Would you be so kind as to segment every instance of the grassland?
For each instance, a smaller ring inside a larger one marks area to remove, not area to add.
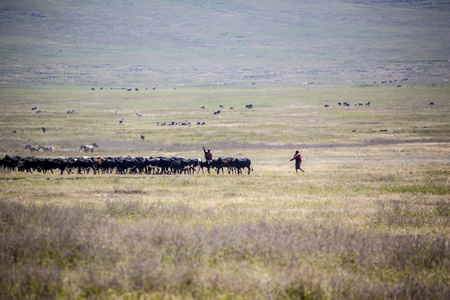
[[[0,5],[0,59],[0,85],[47,86],[153,86],[249,85],[254,82],[266,86],[296,86],[304,82],[320,85],[372,85],[376,82],[409,79],[404,85],[448,85],[449,54],[449,21],[450,3],[446,1],[347,1],[343,0],[295,1],[232,1],[151,1],[76,1],[62,0],[54,3],[45,1],[4,0]]]
[[[0,291],[2,298],[113,298],[246,299],[250,298],[289,299],[400,299],[449,298],[450,254],[448,239],[450,234],[449,161],[449,111],[448,88],[441,87],[387,88],[383,87],[325,88],[282,88],[193,87],[134,91],[77,89],[3,89],[1,120],[1,153],[12,155],[29,156],[24,144],[53,145],[55,152],[32,154],[41,157],[66,157],[83,155],[78,152],[80,143],[98,142],[95,156],[170,156],[201,157],[203,144],[214,150],[214,156],[249,157],[255,168],[251,175],[211,174],[181,175],[89,175],[29,174],[7,171],[0,171],[1,272]],[[296,149],[302,150],[305,173],[296,174],[290,159]],[[156,126],[162,121],[191,122],[191,126]],[[339,101],[351,101],[351,107],[337,106]],[[353,106],[358,101],[371,102],[370,106]],[[222,114],[213,115],[220,105],[224,106]],[[249,102],[255,106],[251,110],[244,108]],[[195,121],[205,121],[205,126],[195,125]],[[76,114],[68,115],[65,111],[73,109]],[[36,105],[41,113],[30,110]]]
[[[450,77],[449,0],[369,1],[344,0],[292,1],[249,0],[75,1],[3,0],[0,5],[0,156],[9,155],[47,157],[110,156],[166,156],[203,157],[202,146],[212,149],[214,156],[250,157],[254,170],[251,175],[217,174],[175,175],[104,174],[45,174],[0,170],[0,299],[450,299],[450,150]],[[293,162],[288,161],[297,149],[302,152],[304,173],[295,173]],[[26,145],[52,145],[54,152],[29,153]],[[94,153],[80,153],[80,144],[98,143]],[[158,122],[189,122],[191,126],[157,126]],[[337,105],[348,100],[350,107]]]

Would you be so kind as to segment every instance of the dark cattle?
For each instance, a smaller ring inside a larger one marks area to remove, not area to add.
[[[68,162],[67,168],[72,169],[78,169],[78,174],[81,174],[81,172],[89,174],[89,173],[91,169],[94,171],[94,175],[96,173],[93,162],[91,159],[81,158],[70,158]]]
[[[139,164],[138,160],[130,157],[126,157],[128,158],[120,158],[116,159],[116,172],[121,174],[132,173],[136,173],[138,168]]]
[[[249,175],[252,170],[253,172],[252,163],[251,165],[251,160],[247,158],[242,158],[244,159],[236,159],[235,162],[236,167],[238,171],[238,174],[242,174],[242,170],[240,170],[246,168],[248,169],[248,173]]]
[[[48,171],[50,171],[53,175],[53,170],[59,168],[60,165],[57,163],[61,161],[61,159],[58,159],[46,158],[43,160],[42,169],[42,170],[44,174]]]
[[[434,105],[434,102],[430,102],[429,105]]]
[[[252,109],[253,107],[253,105],[251,104],[249,104],[247,105],[246,106],[247,109]]]
[[[145,137],[144,135],[141,135],[141,139],[142,141],[146,138]]]
[[[43,171],[44,175],[47,171],[51,171],[52,174],[54,172],[52,171],[58,169],[60,170],[60,174],[63,175],[64,170],[67,170],[67,173],[70,174],[70,169],[67,169],[68,165],[68,160],[66,159],[58,158],[54,159],[48,158],[46,159],[44,159],[43,166]]]
[[[197,175],[200,171],[200,169],[202,170],[202,174],[204,173],[203,168],[206,168],[208,172],[208,174],[210,174],[211,162],[212,161],[208,161],[202,162],[204,161],[199,161],[198,165],[199,167],[198,172],[197,170]]]
[[[183,159],[173,159],[171,163],[170,168],[173,174],[190,173],[189,164],[189,163],[187,160]]]
[[[31,108],[32,111],[37,109],[37,106],[35,106]]]
[[[44,133],[46,132],[46,128],[44,127],[42,127],[43,134]]]
[[[157,167],[156,162],[157,164],[157,159],[151,158],[145,158],[139,161],[138,169],[139,173],[154,174],[156,174],[156,169]]]
[[[108,157],[109,158],[104,158],[104,160],[98,163],[97,169],[99,173],[100,171],[104,174],[105,173],[112,173],[112,172],[116,167],[116,161],[114,158]]]
[[[148,158],[138,157],[134,158],[130,157],[108,157],[104,158],[100,157],[72,157],[65,159],[61,158],[51,159],[53,158],[19,157],[11,157],[7,155],[0,160],[0,167],[14,171],[27,172],[32,173],[36,171],[45,173],[49,171],[53,173],[53,170],[59,169],[62,176],[64,171],[71,175],[76,169],[77,174],[89,174],[91,168],[95,174],[102,172],[111,173],[115,169],[118,174],[143,174],[195,174],[196,167],[199,167],[198,174],[201,169],[207,168],[209,174],[211,168],[215,168],[220,175],[220,169],[224,175],[224,168],[228,168],[228,174],[233,173],[242,174],[242,168],[248,168],[248,174],[253,170],[249,159],[238,159],[230,157],[221,157],[215,160],[203,162],[198,158],[194,159],[185,159],[181,157],[169,157]]]
[[[155,163],[158,168],[160,168],[158,174],[166,174],[170,173],[170,168],[172,161],[172,159],[163,157],[158,157],[156,162]]]
[[[220,114],[221,111],[219,110],[217,111],[216,112],[215,110],[214,115],[219,114]]]
[[[327,104],[325,104],[324,107],[327,108],[330,106]]]
[[[221,173],[220,172],[220,170],[222,170],[222,174],[225,172],[223,171],[224,165],[224,159],[220,157],[219,158],[211,161],[211,167],[216,168],[217,170],[217,174]]]
[[[26,157],[20,159],[17,166],[18,171],[25,171],[30,173],[34,173],[32,172],[35,171],[41,172],[43,168],[43,163],[44,159],[33,157]]]
[[[0,166],[4,168],[4,169],[8,169],[12,171],[13,171],[16,169],[19,162],[21,158],[20,156],[12,156],[6,155],[5,157],[0,160]]]
[[[226,157],[222,159],[224,160],[223,161],[222,166],[228,170],[228,174],[232,173],[236,173],[237,172],[236,163],[236,159],[231,157]]]

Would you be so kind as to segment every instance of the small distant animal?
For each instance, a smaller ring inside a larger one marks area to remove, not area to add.
[[[83,151],[87,152],[89,151],[94,152],[95,147],[96,148],[98,148],[98,145],[95,143],[91,144],[93,145],[81,145],[80,147],[80,151],[85,150]]]
[[[36,152],[34,151],[38,152],[40,148],[40,146],[35,146],[27,145],[26,144],[25,149],[29,149],[31,153],[32,152]]]
[[[144,141],[145,137],[144,135],[141,135],[141,140]]]
[[[119,122],[119,124],[122,124],[123,123],[123,119],[120,119]]]
[[[201,109],[205,109],[205,106],[203,105],[201,105]]]
[[[52,152],[53,150],[52,146],[45,146],[39,145],[40,150],[41,149],[43,149],[44,153],[46,151],[48,151]]]
[[[217,111],[216,112],[215,110],[214,115],[219,114],[220,114],[221,111],[219,110]]]
[[[43,134],[44,133],[46,132],[46,128],[44,127],[42,127]]]
[[[31,108],[32,111],[37,109],[37,106],[35,106]]]

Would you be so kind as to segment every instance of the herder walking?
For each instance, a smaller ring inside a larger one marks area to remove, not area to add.
[[[295,160],[295,169],[298,174],[298,170],[301,170],[303,172],[305,171],[300,167],[302,162],[302,159],[300,154],[298,150],[297,150],[293,158],[289,160],[291,161]]]

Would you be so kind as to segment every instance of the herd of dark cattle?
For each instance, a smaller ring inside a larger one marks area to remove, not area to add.
[[[53,174],[53,171],[60,171],[61,176],[66,172],[69,174],[88,174],[92,170],[93,174],[113,174],[111,173],[123,174],[198,174],[201,169],[203,175],[205,168],[209,175],[211,170],[224,174],[224,168],[230,174],[242,174],[243,170],[247,171],[249,175],[253,168],[250,159],[246,158],[241,159],[229,157],[216,159],[209,161],[203,161],[199,158],[193,159],[187,159],[180,157],[150,157],[146,158],[142,157],[90,157],[50,158],[24,157],[7,155],[0,159],[0,167],[7,170],[31,173],[36,172],[40,172],[45,173],[49,171]]]

